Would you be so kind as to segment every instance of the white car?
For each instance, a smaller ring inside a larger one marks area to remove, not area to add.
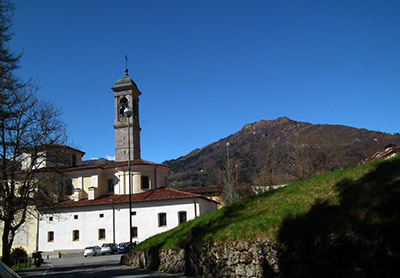
[[[117,252],[117,245],[114,243],[104,243],[101,248],[101,253],[102,255],[109,254],[113,254]]]
[[[88,246],[90,247],[86,247],[84,251],[84,255],[85,257],[90,256],[95,256],[99,254],[101,254],[101,248],[98,246]]]

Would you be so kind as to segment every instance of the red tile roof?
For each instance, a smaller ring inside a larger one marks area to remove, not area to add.
[[[162,187],[160,188],[141,193],[133,194],[131,195],[132,203],[136,203],[154,201],[159,201],[172,200],[194,198],[200,198],[207,199],[199,195],[181,191],[169,188]],[[122,204],[129,203],[129,195],[104,195],[93,200],[83,199],[79,201],[70,200],[58,203],[53,207],[48,209],[68,208],[73,207],[99,206],[102,205],[118,204]]]
[[[221,192],[221,188],[217,186],[210,186],[206,187],[194,187],[180,188],[179,190],[186,192],[198,194],[220,194]]]
[[[108,169],[118,167],[128,166],[128,161],[122,161],[118,162],[111,162],[103,164],[84,165],[67,168],[63,169],[63,171],[70,171],[88,169],[97,169],[95,168],[104,169]],[[168,166],[164,164],[160,164],[143,160],[132,160],[131,163],[132,168],[136,165],[147,165],[168,167],[170,166]]]
[[[55,144],[43,144],[45,145],[35,146],[40,150],[44,149],[46,150],[51,148],[56,149],[67,149],[78,152],[82,153],[82,156],[86,153],[82,151],[65,145]],[[23,151],[33,149],[33,147],[27,147],[20,149]]]

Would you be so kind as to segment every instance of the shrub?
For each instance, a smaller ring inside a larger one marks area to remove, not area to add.
[[[11,264],[14,265],[16,264],[21,260],[27,259],[28,255],[25,249],[21,247],[16,247],[18,248],[13,248],[11,252]]]

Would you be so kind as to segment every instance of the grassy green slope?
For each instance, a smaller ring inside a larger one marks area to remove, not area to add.
[[[144,250],[155,247],[160,248],[183,246],[187,244],[200,244],[207,241],[220,242],[227,240],[250,240],[261,237],[276,240],[280,240],[300,234],[308,234],[315,235],[320,232],[327,234],[333,230],[343,232],[356,229],[367,229],[388,224],[389,228],[393,226],[398,227],[400,216],[400,164],[400,157],[387,161],[381,161],[335,172],[294,183],[284,188],[257,196],[244,199],[230,206],[207,214],[185,223],[174,229],[150,238],[138,246],[135,250]]]

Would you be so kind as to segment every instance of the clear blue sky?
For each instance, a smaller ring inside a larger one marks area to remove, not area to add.
[[[43,0],[16,0],[16,12],[14,16],[14,35],[11,48],[24,53],[18,73],[23,79],[35,78],[41,86],[40,96],[55,103],[63,112],[63,118],[67,125],[73,146],[86,152],[85,159],[114,156],[113,105],[113,84],[124,75],[125,63],[124,56],[128,53],[128,65],[130,76],[137,84],[142,93],[140,101],[141,145],[143,159],[158,162],[179,157],[238,131],[247,123],[287,116],[293,120],[310,122],[314,124],[339,124],[391,133],[400,132],[400,1],[225,1],[163,0],[129,1],[73,0],[65,1]]]

